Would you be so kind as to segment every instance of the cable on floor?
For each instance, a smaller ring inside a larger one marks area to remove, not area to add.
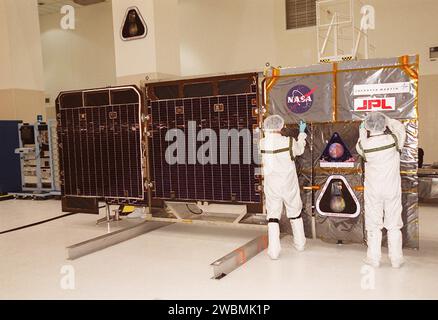
[[[17,231],[28,228],[32,227],[46,223],[63,218],[73,215],[78,214],[79,213],[68,213],[57,217],[55,217],[37,222],[30,224],[14,228],[9,230],[2,231],[1,230],[0,235],[12,232]]]

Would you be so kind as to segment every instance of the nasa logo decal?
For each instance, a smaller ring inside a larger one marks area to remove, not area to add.
[[[304,85],[297,85],[290,89],[286,97],[287,101],[286,102],[289,110],[294,113],[304,113],[308,111],[312,107],[314,99],[313,93],[316,91],[317,87],[311,89]]]

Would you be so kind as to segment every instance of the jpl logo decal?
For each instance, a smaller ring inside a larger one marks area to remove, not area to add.
[[[298,85],[290,89],[287,96],[287,105],[290,111],[294,113],[304,113],[308,111],[312,107],[314,99],[313,93],[316,91],[316,86],[313,90],[304,85]]]
[[[360,111],[364,112],[371,111],[388,111],[395,110],[396,108],[396,102],[395,97],[381,98],[372,98],[369,97],[365,98],[360,98],[354,99],[354,111]]]

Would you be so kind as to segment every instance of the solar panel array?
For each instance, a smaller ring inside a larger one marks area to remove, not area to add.
[[[62,192],[63,196],[82,197],[96,197],[123,203],[143,201],[145,197],[143,184],[142,164],[143,160],[141,122],[140,114],[141,108],[141,95],[136,87],[115,87],[115,88],[68,92],[60,93],[57,102],[58,126],[58,136],[62,177]]]
[[[234,94],[209,95],[209,83],[212,88],[222,87],[214,80],[195,79],[192,83],[177,84],[174,91],[171,86],[164,85],[155,87],[155,92],[163,92],[167,89],[166,99],[148,99],[148,113],[150,117],[149,127],[149,155],[150,179],[153,185],[152,197],[156,199],[192,200],[222,202],[261,203],[261,196],[258,188],[259,182],[255,175],[256,166],[252,158],[250,163],[244,161],[244,153],[252,155],[253,128],[257,126],[257,113],[253,113],[257,106],[257,88],[256,81],[253,76],[249,85],[243,90],[238,88],[234,90],[222,83],[223,90]],[[199,150],[207,139],[197,140],[195,135],[190,142],[188,133],[190,121],[194,121],[196,125],[196,136],[202,129],[211,129],[217,136],[217,163],[202,164],[204,153]],[[174,141],[166,141],[166,134],[170,129],[181,129],[184,133],[185,147],[184,164],[169,164],[165,156],[166,150]],[[248,129],[251,134],[248,140],[241,138],[238,145],[229,143],[227,149],[219,146],[220,129]],[[233,152],[238,152],[239,160],[237,164],[231,163],[222,164],[220,160],[224,153],[228,153],[228,160]],[[189,143],[194,144],[196,163],[188,162]],[[235,82],[231,79],[227,84],[235,85],[242,87],[242,83]],[[169,92],[178,95],[178,98],[168,99]]]

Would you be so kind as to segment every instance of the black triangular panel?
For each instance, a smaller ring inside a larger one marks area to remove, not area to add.
[[[139,10],[135,7],[130,7],[132,8],[128,8],[127,12],[123,21],[123,27],[122,25],[121,35],[123,40],[132,40],[142,38],[147,35],[147,26]]]
[[[352,158],[352,156],[346,145],[343,141],[339,134],[335,132],[328,143],[320,159],[321,160],[329,162],[344,162]]]

